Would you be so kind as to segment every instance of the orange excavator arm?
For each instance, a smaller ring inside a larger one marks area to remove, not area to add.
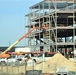
[[[10,51],[10,49],[20,42],[20,41],[32,32],[34,30],[39,28],[37,27],[35,27],[31,29],[25,34],[15,42],[11,45],[3,52],[1,53],[4,54],[8,51]]]

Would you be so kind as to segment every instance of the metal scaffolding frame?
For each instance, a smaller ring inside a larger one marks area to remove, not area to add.
[[[32,32],[33,33],[29,34],[27,38],[29,39],[27,40],[31,40],[27,42],[29,42],[28,45],[29,46],[31,47],[32,51],[39,51],[41,46],[43,46],[43,50],[53,52],[61,51],[59,52],[64,53],[65,56],[69,54],[71,51],[71,53],[75,51],[73,50],[76,50],[76,41],[74,37],[76,36],[76,25],[75,27],[76,19],[76,0],[44,0],[40,2],[30,7],[29,6],[30,13],[24,16],[29,18],[27,28],[28,26],[28,30],[32,28],[30,27],[34,27],[37,24],[39,24],[40,29]],[[41,27],[43,26],[41,26],[43,23],[47,25],[47,28],[45,34],[42,34],[42,30]],[[37,40],[35,36],[36,36],[43,41],[47,43],[45,44],[42,42],[38,40]],[[38,48],[33,48],[36,47]],[[36,43],[37,42],[39,43]],[[33,50],[34,49],[36,50]]]

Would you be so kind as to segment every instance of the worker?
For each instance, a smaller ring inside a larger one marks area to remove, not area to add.
[[[43,23],[42,25],[42,29],[46,30],[47,29],[47,25]]]
[[[42,26],[42,32],[45,33],[47,28],[47,25],[43,23]]]
[[[28,54],[27,59],[25,59],[25,61],[27,64],[27,66],[34,66],[35,64],[34,60],[33,60]]]
[[[41,27],[40,28],[38,23],[37,25],[36,23],[35,28],[39,30],[41,28],[44,34],[47,28],[48,28],[46,24],[43,23]]]
[[[39,24],[37,24],[36,23],[35,28],[39,30]]]

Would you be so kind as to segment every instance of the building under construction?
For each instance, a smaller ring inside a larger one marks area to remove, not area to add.
[[[28,40],[28,45],[31,49],[31,51],[40,51],[40,50],[52,52],[56,52],[61,51],[59,52],[63,53],[66,57],[69,53],[70,57],[74,57],[76,55],[72,55],[75,53],[76,47],[76,24],[75,26],[76,20],[76,0],[44,0],[30,7],[29,8],[30,11],[29,14],[25,15],[27,23],[26,21],[26,25],[27,24],[25,27],[29,29],[27,30],[29,30],[34,27],[39,26],[39,29],[37,29],[33,31],[32,32],[32,33],[27,36]],[[46,28],[44,31],[42,28],[43,23],[45,26],[46,24]]]

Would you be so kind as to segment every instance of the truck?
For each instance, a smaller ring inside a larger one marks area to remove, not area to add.
[[[15,54],[14,56],[10,56],[6,58],[0,58],[0,65],[2,66],[9,65],[14,66],[18,64],[19,62],[18,58]]]

